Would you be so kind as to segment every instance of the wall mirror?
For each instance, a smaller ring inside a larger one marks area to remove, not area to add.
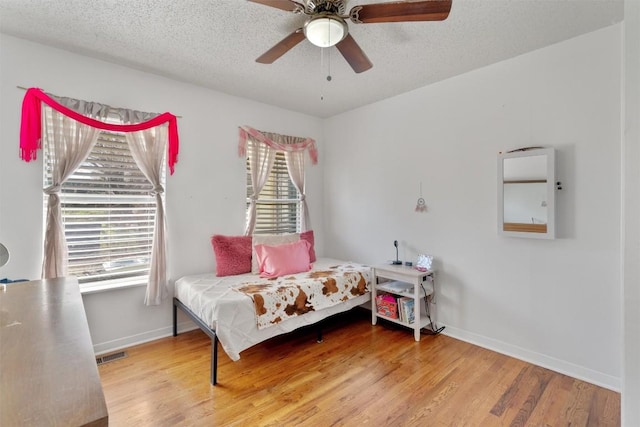
[[[498,232],[502,235],[521,237],[554,239],[555,235],[555,153],[553,148],[528,148],[498,154]]]

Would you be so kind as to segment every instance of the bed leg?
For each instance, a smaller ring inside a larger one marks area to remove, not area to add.
[[[211,377],[210,381],[212,385],[217,385],[217,370],[218,348],[218,339],[217,335],[214,335],[214,339],[212,340],[211,359]]]
[[[177,335],[177,306],[175,302],[175,298],[174,297],[173,306],[173,336],[176,337]]]
[[[321,327],[318,327],[317,330],[317,343],[321,343],[323,342],[323,338],[322,331]]]

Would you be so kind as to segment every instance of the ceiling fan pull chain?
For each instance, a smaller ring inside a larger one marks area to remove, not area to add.
[[[321,76],[323,74],[324,64],[325,49],[323,48],[320,49],[321,57],[320,68],[320,72]],[[320,96],[320,100],[322,101],[324,100],[324,96],[323,94],[325,86],[325,85],[323,82],[320,86],[321,90]]]
[[[326,79],[329,83],[332,79],[331,74],[331,53],[329,49],[327,49],[327,55],[328,69],[328,73]]]

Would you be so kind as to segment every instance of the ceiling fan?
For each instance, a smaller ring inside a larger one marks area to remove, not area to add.
[[[373,65],[364,52],[349,33],[346,19],[350,20],[356,24],[419,21],[439,21],[444,20],[448,17],[453,0],[400,1],[354,6],[346,15],[346,4],[349,0],[248,0],[252,2],[299,14],[304,14],[309,17],[302,28],[297,29],[255,60],[259,63],[271,64],[306,38],[313,44],[320,47],[335,46],[357,74],[370,69]]]

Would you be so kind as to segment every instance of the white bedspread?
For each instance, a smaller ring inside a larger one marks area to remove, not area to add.
[[[241,275],[222,277],[217,277],[213,274],[186,276],[175,282],[175,296],[216,333],[227,355],[234,361],[240,358],[240,352],[258,343],[275,336],[292,331],[302,326],[313,324],[331,315],[346,311],[371,300],[370,292],[326,309],[314,311],[287,319],[271,327],[258,330],[254,305],[250,297],[231,289],[232,287],[245,282],[255,282],[257,275],[248,273]],[[331,266],[349,264],[360,269],[369,284],[372,276],[370,267],[363,265],[325,258],[320,258],[314,263],[313,270],[329,270]],[[301,277],[310,274],[301,272]]]

